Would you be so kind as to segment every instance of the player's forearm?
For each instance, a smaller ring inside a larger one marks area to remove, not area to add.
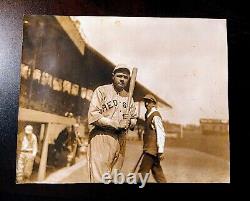
[[[96,125],[102,127],[107,127],[111,128],[118,129],[119,125],[119,124],[118,122],[108,118],[104,117],[101,118],[95,122],[93,123]]]
[[[32,153],[33,157],[35,157],[37,153],[37,148],[34,148],[33,152]]]

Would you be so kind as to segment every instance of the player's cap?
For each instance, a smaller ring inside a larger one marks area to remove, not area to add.
[[[130,69],[127,65],[123,64],[119,64],[114,68],[113,73],[114,74],[117,72],[126,72],[129,76],[130,74]]]
[[[33,127],[31,125],[27,125],[25,128],[25,133],[29,134],[33,133]]]
[[[156,98],[152,95],[150,94],[148,94],[144,96],[143,99],[145,100],[149,100],[155,103],[157,103],[157,102]]]

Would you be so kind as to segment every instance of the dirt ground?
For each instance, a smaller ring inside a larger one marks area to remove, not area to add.
[[[230,162],[226,159],[203,152],[188,148],[172,147],[167,148],[166,158],[162,162],[163,171],[167,178],[167,183],[230,183]],[[84,183],[88,182],[87,165],[85,157],[81,159],[81,166],[72,170],[65,168],[64,172],[61,172],[62,176],[59,176],[60,180],[52,182],[59,183]],[[127,144],[127,149],[124,164],[122,171],[126,175],[132,170],[141,153],[142,149],[142,143],[138,141],[129,141]],[[155,182],[151,175],[148,182]],[[69,174],[66,172],[72,172]],[[66,177],[63,176],[65,173]]]

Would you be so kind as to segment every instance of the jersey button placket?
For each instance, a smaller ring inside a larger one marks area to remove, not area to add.
[[[122,112],[121,107],[122,109],[122,101],[120,100],[120,96],[118,96],[118,101],[119,109],[118,107],[119,113],[119,118],[120,120],[123,119]]]

